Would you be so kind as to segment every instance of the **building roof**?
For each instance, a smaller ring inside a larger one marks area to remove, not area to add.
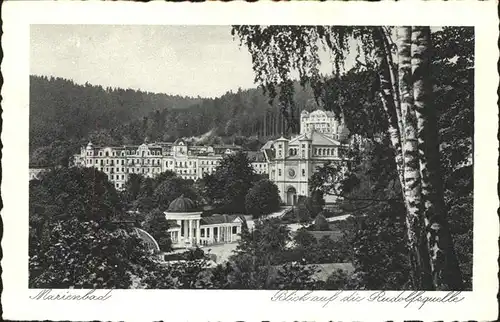
[[[267,155],[267,158],[271,160],[275,158],[275,151],[272,149],[267,149],[263,152]]]
[[[274,142],[273,140],[269,140],[271,141],[267,141],[261,148],[261,151],[268,150],[266,149],[271,149],[273,146]]]
[[[213,148],[216,149],[229,149],[238,150],[242,149],[242,147],[238,145],[214,145]]]
[[[222,215],[216,215],[218,214],[207,217],[202,217],[201,220],[201,225],[210,225],[217,224],[230,223],[234,222],[237,218],[241,218],[241,216],[237,215],[228,215],[226,214]]]
[[[324,116],[324,115],[328,117],[335,117],[335,114],[331,111],[327,111],[322,108],[319,108],[310,113],[311,116]]]
[[[291,146],[292,144],[300,141],[307,140],[312,141],[313,146],[314,145],[325,145],[329,146],[334,145],[339,145],[342,143],[341,142],[329,137],[326,135],[317,131],[313,130],[309,133],[305,133],[296,137],[290,141]]]
[[[181,143],[182,142],[185,146],[186,144],[186,143],[184,139],[180,138],[179,138],[174,141],[174,145],[177,145]]]
[[[246,153],[247,157],[250,162],[265,162],[266,160],[264,153],[260,151],[247,151]]]
[[[283,136],[282,136],[275,141],[288,141],[288,139]]]
[[[168,208],[167,212],[175,213],[179,213],[196,212],[197,208],[195,202],[188,198],[183,195],[182,195],[171,202]]]

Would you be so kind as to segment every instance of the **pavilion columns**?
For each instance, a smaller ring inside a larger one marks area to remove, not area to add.
[[[186,242],[188,239],[188,226],[186,220],[183,220],[183,235],[184,239],[183,237],[184,244],[186,244]]]
[[[217,230],[217,236],[218,234],[217,238],[217,242],[220,242],[221,234],[221,226],[219,226]]]
[[[189,236],[188,236],[190,244],[192,244],[193,236],[192,237],[193,233],[192,220],[188,220],[189,230]]]
[[[200,233],[200,220],[196,220],[196,243],[198,246],[201,242]]]

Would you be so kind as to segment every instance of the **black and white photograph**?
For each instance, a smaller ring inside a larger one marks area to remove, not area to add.
[[[2,218],[6,224],[2,246],[5,251],[3,280],[6,286],[8,317],[17,319],[110,320],[199,320],[220,320],[249,319],[316,320],[320,317],[339,320],[396,319],[483,319],[495,313],[498,262],[498,200],[494,191],[498,177],[498,110],[495,93],[499,79],[492,63],[499,49],[491,45],[493,17],[479,18],[488,3],[468,7],[449,4],[414,4],[406,11],[399,5],[327,4],[335,18],[315,4],[298,3],[280,6],[290,11],[271,19],[270,7],[278,8],[278,2],[253,6],[243,3],[205,6],[207,14],[194,6],[117,4],[47,4],[48,17],[34,14],[45,5],[32,3],[21,21],[6,18],[5,50],[3,99]],[[450,18],[439,20],[439,13],[447,8]],[[18,11],[27,4],[8,5]],[[133,310],[147,307],[146,314]],[[489,310],[478,312],[482,303]]]
[[[472,290],[474,82],[474,27],[387,26],[196,26],[32,25],[31,29],[30,104],[29,286],[33,288],[120,288],[388,290]]]

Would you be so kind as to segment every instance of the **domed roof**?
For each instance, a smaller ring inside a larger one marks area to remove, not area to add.
[[[181,196],[172,201],[169,206],[167,212],[176,212],[181,213],[192,212],[196,212],[197,208],[195,202],[188,198],[183,195],[181,195]]]

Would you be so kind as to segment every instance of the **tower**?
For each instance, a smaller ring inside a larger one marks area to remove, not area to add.
[[[91,167],[92,165],[92,161],[94,152],[93,145],[91,141],[90,140],[86,148],[86,161],[85,163],[87,167]]]
[[[311,161],[312,151],[312,131],[310,134],[306,134],[299,140],[300,148],[300,175],[302,183],[301,186],[301,194],[308,196],[309,194],[309,187],[308,180],[312,171]]]
[[[288,150],[288,140],[282,136],[283,137],[281,137],[275,141],[274,146],[275,144],[276,158],[278,160],[283,160],[286,158],[286,154]]]
[[[305,110],[304,109],[301,113],[300,122],[300,134],[302,134],[306,133],[307,127],[307,121],[309,117],[309,112]]]
[[[285,176],[286,178],[285,169],[285,161],[287,156],[288,148],[288,141],[285,137],[281,137],[275,141],[274,146],[276,155],[275,170],[274,176],[273,180],[277,185],[281,195],[282,200],[286,200],[284,192],[285,192]]]

